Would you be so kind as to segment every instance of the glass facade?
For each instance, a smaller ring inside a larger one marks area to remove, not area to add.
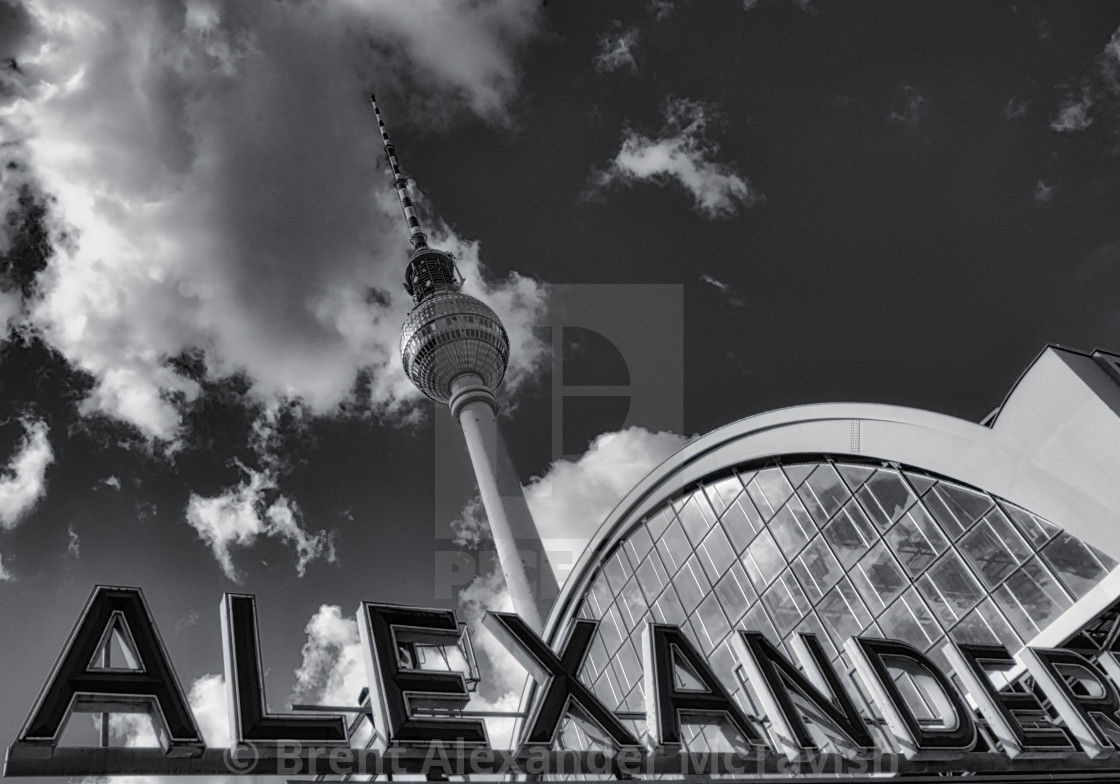
[[[824,459],[739,470],[677,496],[631,529],[614,548],[590,582],[578,614],[601,622],[581,675],[609,708],[622,712],[644,711],[640,638],[646,621],[679,624],[747,714],[760,714],[729,641],[733,629],[760,630],[796,661],[787,640],[793,632],[815,633],[840,673],[852,673],[841,646],[853,634],[906,640],[947,669],[941,650],[946,641],[1002,643],[1015,653],[1117,565],[1111,559],[1030,512],[981,491],[915,470]],[[569,720],[559,742],[570,747],[596,745],[594,729]],[[703,751],[713,743],[711,728],[696,726],[690,746]],[[900,683],[921,715],[922,693],[913,683]],[[644,731],[644,721],[629,719],[639,737]]]

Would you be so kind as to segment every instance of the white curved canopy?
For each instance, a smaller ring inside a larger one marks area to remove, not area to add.
[[[698,438],[652,471],[619,503],[590,542],[567,581],[550,616],[547,633],[553,637],[575,611],[605,555],[638,521],[683,489],[693,487],[704,478],[744,463],[789,455],[857,456],[912,466],[986,490],[1061,525],[1069,533],[1120,560],[1120,388],[1120,358],[1101,352],[1089,354],[1048,346],[1022,376],[999,410],[983,425],[921,410],[878,404],[818,404],[783,409],[743,419]]]

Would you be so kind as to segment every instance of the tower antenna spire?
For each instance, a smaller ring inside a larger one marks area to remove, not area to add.
[[[406,267],[404,284],[415,304],[402,325],[400,346],[403,369],[415,386],[433,401],[447,405],[462,429],[502,570],[516,612],[535,630],[542,632],[559,589],[550,560],[529,509],[516,472],[496,423],[498,404],[496,393],[509,364],[510,342],[501,320],[488,305],[465,293],[452,254],[427,245],[389,136],[372,93],[371,99],[414,249]]]
[[[416,214],[408,188],[408,179],[402,174],[396,154],[394,146],[391,142],[387,129],[381,117],[374,94],[370,93],[370,98],[381,134],[387,160],[391,169],[394,180],[394,186],[397,192],[410,233],[410,243],[415,250],[421,250],[427,248],[427,238],[422,230],[420,222]]]

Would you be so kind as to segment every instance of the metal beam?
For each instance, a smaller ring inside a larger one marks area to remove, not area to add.
[[[756,755],[733,753],[696,754],[655,752],[612,759],[600,751],[550,750],[506,751],[457,747],[397,748],[385,751],[371,749],[286,747],[229,749],[209,748],[196,758],[169,759],[159,749],[113,748],[57,748],[51,753],[45,747],[18,743],[9,748],[4,776],[54,776],[71,777],[125,775],[236,775],[281,776],[384,774],[481,774],[536,773],[546,780],[579,773],[610,781],[620,776],[657,775],[687,778],[734,774],[747,779],[758,775],[841,776],[859,782],[877,774],[932,777],[946,773],[971,773],[994,782],[1070,782],[1120,779],[1120,754],[1113,752],[1092,760],[1080,752],[1054,758],[1012,759],[1000,753],[970,752],[950,760],[910,761],[895,755],[874,753],[852,759],[825,753],[791,763],[783,754],[767,753]]]

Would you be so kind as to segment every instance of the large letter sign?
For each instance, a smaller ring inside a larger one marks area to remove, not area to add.
[[[977,704],[1006,753],[1013,758],[1022,755],[1029,757],[1067,754],[1075,749],[1066,730],[1055,726],[1033,726],[1038,719],[1045,715],[1043,707],[1033,693],[1008,689],[996,690],[988,672],[1012,668],[1017,663],[1004,646],[992,644],[951,644],[942,649],[964,685],[966,691]]]
[[[841,753],[867,750],[873,746],[873,741],[855,705],[841,684],[815,637],[800,634],[805,669],[832,695],[827,695],[798,670],[759,632],[740,631],[735,639],[735,649],[766,713],[778,731],[774,734],[790,759],[797,759],[810,750],[819,750],[820,744],[815,741],[806,724],[805,718],[810,717],[817,730],[827,738],[826,745]],[[846,744],[839,741],[840,735],[847,740]]]
[[[949,680],[924,654],[905,642],[861,637],[853,637],[846,641],[845,648],[866,688],[899,742],[905,756],[912,759],[933,758],[968,751],[974,747],[977,735],[975,720],[972,711]],[[899,689],[891,669],[903,671],[920,683],[927,684],[926,695],[935,705],[944,727],[925,726],[916,715]]]
[[[19,737],[19,743],[41,744],[49,757],[73,712],[103,713],[143,712],[150,716],[162,749],[168,757],[194,757],[202,752],[204,743],[140,589],[96,586],[71,633]],[[132,668],[106,667],[97,663],[103,651],[112,644],[115,633],[134,659]]]
[[[1090,661],[1074,651],[1057,649],[1025,648],[1020,653],[1022,661],[1051,701],[1075,738],[1089,757],[1094,758],[1110,752],[1120,740],[1120,716],[1120,698],[1115,687]],[[1076,693],[1069,683],[1071,679],[1077,682],[1080,693]]]
[[[761,749],[766,749],[766,742],[739,708],[725,688],[679,628],[671,625],[650,623],[643,632],[643,641],[645,668],[645,692],[647,696],[647,729],[659,748],[674,749],[682,745],[682,714],[701,714],[723,718],[742,735],[746,742]],[[702,689],[685,689],[676,687],[675,670],[678,665],[690,670],[701,684]]]
[[[422,670],[408,653],[416,645],[456,645],[462,633],[453,610],[427,609],[363,602],[358,611],[359,629],[364,649],[376,727],[387,735],[391,745],[426,746],[434,742],[457,743],[466,746],[489,746],[484,723],[481,719],[467,719],[444,716],[415,716],[414,709],[421,707],[449,712],[463,708],[469,700],[463,673]]]
[[[540,684],[541,690],[535,701],[535,707],[522,732],[522,743],[526,745],[552,747],[564,716],[571,710],[600,727],[620,747],[639,747],[639,742],[577,677],[591,644],[598,622],[589,620],[573,620],[558,656],[535,634],[521,618],[513,614],[488,612],[483,622]]]
[[[224,660],[229,716],[231,748],[247,742],[264,743],[295,742],[326,745],[347,745],[346,718],[338,714],[322,715],[275,714],[267,712],[254,596],[226,593],[221,604],[222,629],[225,653]]]
[[[855,781],[977,773],[1005,780],[1120,781],[1120,656],[1106,649],[1091,660],[1072,649],[1024,648],[1014,656],[1002,645],[947,642],[943,650],[953,670],[941,670],[929,655],[902,641],[865,637],[848,638],[844,648],[858,681],[831,662],[817,636],[794,633],[783,645],[751,629],[734,629],[717,674],[686,628],[643,620],[645,733],[632,729],[636,673],[622,673],[632,692],[621,699],[604,672],[594,687],[584,682],[601,622],[574,617],[544,638],[514,613],[487,612],[483,623],[537,680],[518,712],[468,711],[468,679],[476,673],[472,650],[454,611],[363,602],[357,613],[369,687],[356,707],[297,706],[286,713],[268,712],[254,596],[226,593],[220,606],[231,735],[230,748],[206,748],[140,590],[98,586],[90,596],[4,765],[5,776],[336,776],[500,777],[558,782],[572,775],[589,780],[679,777],[830,777]],[[60,741],[73,712],[149,714],[163,750],[114,745],[65,747]],[[517,749],[490,749],[483,717],[519,717],[520,733]],[[566,716],[586,724],[595,744],[587,750],[557,747]],[[350,732],[347,710],[372,714],[373,742]],[[728,689],[735,679],[757,715],[749,715]]]

